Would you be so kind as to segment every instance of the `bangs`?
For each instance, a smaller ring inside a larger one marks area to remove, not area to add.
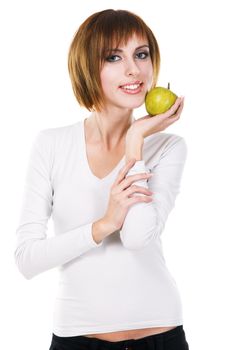
[[[143,39],[147,39],[148,43],[149,42],[146,31],[147,32],[145,24],[141,19],[132,13],[126,11],[120,10],[116,11],[112,10],[108,10],[98,16],[94,24],[92,24],[92,31],[95,35],[95,48],[99,56],[99,60],[100,64],[102,64],[107,54],[109,55],[112,53],[113,49],[117,49],[120,45],[126,45],[128,41],[134,34]]]
[[[115,31],[115,29],[113,29],[113,31],[109,37],[103,37],[101,42],[100,53],[100,59],[101,65],[107,55],[111,55],[115,49],[117,49],[121,46],[125,46],[130,38],[135,34],[142,39],[146,39],[146,35],[142,32],[133,30],[133,31],[128,33],[125,28],[124,32],[120,31],[122,30]]]

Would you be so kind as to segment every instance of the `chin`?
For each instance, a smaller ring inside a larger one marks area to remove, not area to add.
[[[127,101],[126,105],[124,102],[126,101],[121,102],[121,107],[123,106],[124,108],[133,109],[134,109],[138,108],[143,105],[145,100],[143,96],[140,99],[140,97],[136,99],[134,99],[133,101],[129,100],[131,101]]]
[[[124,99],[121,101],[117,100],[119,101],[113,100],[115,101],[110,101],[109,105],[122,109],[129,109],[129,110],[138,108],[144,104],[145,98],[143,95],[140,99],[140,97],[132,100],[130,98],[129,101],[124,101]]]
[[[125,107],[126,108],[131,109],[135,109],[141,107],[143,105],[144,101],[142,99],[142,101],[130,104]]]

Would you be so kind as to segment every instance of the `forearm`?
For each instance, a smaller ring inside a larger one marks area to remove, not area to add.
[[[182,137],[172,136],[166,146],[158,157],[160,158],[153,167],[151,163],[145,165],[145,161],[136,162],[135,167],[132,168],[132,173],[141,173],[149,170],[153,172],[153,177],[147,181],[147,186],[153,193],[153,201],[148,203],[138,203],[130,208],[127,214],[122,228],[120,232],[120,238],[125,248],[132,249],[141,249],[144,247],[153,239],[160,236],[163,230],[169,214],[174,207],[176,198],[180,190],[180,184],[187,153],[186,145]],[[139,184],[144,187],[144,185]]]
[[[46,238],[45,234],[40,232],[39,225],[29,224],[27,226],[22,223],[21,224],[17,231],[18,237],[18,241],[15,253],[15,259],[19,269],[25,278],[30,279],[36,275],[52,268],[60,266],[78,257],[87,252],[91,249],[102,245],[101,243],[97,244],[94,240],[92,234],[92,222],[86,224],[57,235],[52,237]],[[37,236],[32,239],[33,235]]]

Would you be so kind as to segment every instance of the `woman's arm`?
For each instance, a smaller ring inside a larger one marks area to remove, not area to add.
[[[175,200],[179,192],[183,170],[187,155],[187,147],[184,138],[173,134],[165,148],[162,152],[157,165],[152,169],[153,175],[148,182],[144,180],[136,182],[135,184],[148,188],[153,192],[153,201],[148,203],[141,202],[134,205],[129,209],[120,233],[121,240],[124,246],[129,249],[140,249],[146,246],[153,239],[161,234],[168,216],[175,204]],[[136,162],[133,168],[128,172],[127,176],[136,173],[148,172],[149,171],[143,159]]]
[[[52,212],[53,198],[53,191],[51,179],[51,171],[54,157],[52,137],[46,130],[40,131],[35,140],[31,151],[26,178],[20,220],[16,233],[17,238],[15,252],[15,261],[21,273],[28,279],[42,272],[66,263],[91,249],[102,245],[102,241],[98,244],[93,237],[92,226],[93,222],[89,222],[79,227],[75,227],[68,231],[53,237],[47,238],[47,224]],[[96,237],[103,237],[104,234],[95,230]]]

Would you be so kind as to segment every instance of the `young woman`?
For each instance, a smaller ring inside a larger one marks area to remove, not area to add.
[[[188,346],[183,328],[182,307],[176,283],[167,268],[162,250],[161,237],[167,218],[174,205],[179,189],[187,152],[186,143],[181,136],[168,133],[159,133],[179,119],[183,108],[183,98],[177,98],[176,102],[167,112],[153,117],[148,115],[137,120],[133,116],[133,110],[143,104],[147,91],[156,85],[160,62],[159,48],[153,33],[140,17],[130,12],[121,10],[104,10],[88,17],[75,34],[69,50],[68,67],[74,93],[81,106],[86,107],[90,114],[83,120],[67,126],[41,130],[36,137],[30,157],[20,223],[17,230],[18,242],[15,257],[19,269],[27,279],[54,267],[59,267],[60,277],[55,307],[51,350],[94,349],[144,349],[187,350]],[[52,214],[56,235],[48,239],[46,234],[47,222]]]

